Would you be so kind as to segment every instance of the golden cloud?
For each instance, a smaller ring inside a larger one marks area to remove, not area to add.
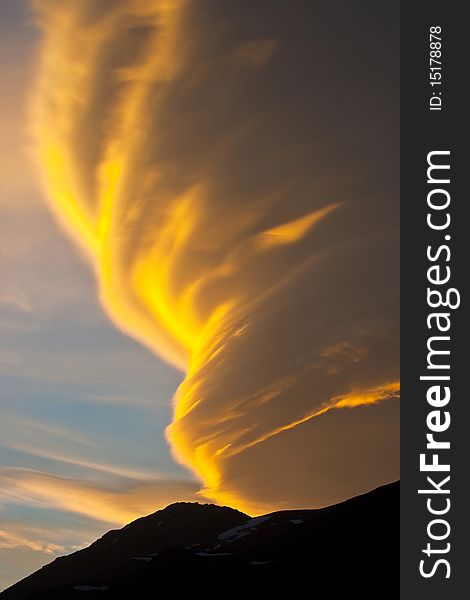
[[[388,428],[397,447],[396,416],[379,407],[397,398],[398,382],[397,197],[383,172],[373,135],[377,126],[396,126],[397,110],[384,101],[382,110],[367,90],[373,64],[356,56],[364,71],[355,89],[361,102],[337,103],[349,76],[330,55],[329,70],[319,70],[318,45],[335,52],[319,26],[307,35],[302,28],[303,16],[294,11],[257,21],[246,7],[247,14],[223,16],[207,3],[184,0],[129,0],[99,3],[85,0],[69,3],[38,2],[42,35],[37,82],[32,100],[31,125],[37,160],[50,203],[58,219],[86,252],[96,272],[103,306],[116,325],[186,373],[174,399],[174,420],[166,432],[175,457],[198,475],[207,496],[245,509],[286,502],[292,506],[337,500],[397,476],[398,454],[371,432]],[[352,431],[365,423],[371,444],[358,480],[343,486],[350,467],[349,456],[340,461],[342,441],[312,433],[322,440],[322,460],[333,476],[319,480],[302,459],[275,476],[259,462],[268,447],[274,464],[297,434],[306,446],[298,451],[308,454],[316,442],[303,439],[303,427],[329,422],[331,411],[347,413]],[[316,66],[318,89],[304,72],[303,63]],[[91,494],[89,512],[96,513],[101,501]],[[292,24],[284,31],[277,26],[286,17]],[[360,348],[360,352],[330,352],[339,348]],[[367,413],[357,408],[371,405],[375,411]],[[382,470],[375,467],[378,454],[383,460]],[[117,518],[128,518],[128,513],[115,510]],[[389,140],[388,155],[393,155],[393,142]]]
[[[119,525],[123,525],[143,515],[151,513],[177,500],[196,501],[197,486],[193,483],[169,479],[138,481],[129,479],[116,481],[107,487],[92,480],[65,478],[38,471],[16,468],[3,468],[0,472],[0,480],[3,484],[0,499],[3,503],[13,502],[33,507],[53,508],[82,515],[95,520]]]

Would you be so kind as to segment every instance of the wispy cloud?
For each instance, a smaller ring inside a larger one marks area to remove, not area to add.
[[[0,430],[1,434],[0,447],[18,451],[57,462],[80,467],[107,475],[138,480],[147,480],[153,478],[157,475],[154,471],[148,471],[100,461],[98,457],[102,454],[104,449],[100,441],[82,432],[77,432],[66,426],[48,423],[30,418],[22,418],[5,412]]]
[[[23,532],[26,528],[24,526],[20,532],[11,531],[11,530],[0,529],[0,549],[17,549],[21,550],[26,549],[47,554],[62,554],[66,551],[66,546],[52,542],[45,541],[45,530],[39,530],[36,528],[32,528]]]
[[[30,301],[24,292],[18,289],[14,290],[8,290],[0,294],[0,303],[12,306],[23,312],[30,313],[32,312],[32,305]]]
[[[25,469],[0,468],[0,504],[15,503],[31,507],[52,508],[82,515],[100,521],[122,525],[141,516],[145,515],[176,501],[196,501],[201,499],[197,494],[198,486],[191,482],[174,479],[150,479],[146,481],[127,480],[119,479],[106,486],[91,480],[58,477],[47,473]]]
[[[16,439],[20,436],[34,440],[34,444],[38,441],[46,441],[51,444],[56,443],[63,444],[64,440],[81,446],[97,448],[99,445],[98,441],[87,435],[83,432],[79,432],[63,424],[55,424],[50,421],[35,419],[30,416],[20,416],[13,413],[11,408],[3,409],[2,420],[2,427],[4,427],[4,431],[2,431],[2,441],[11,441]]]

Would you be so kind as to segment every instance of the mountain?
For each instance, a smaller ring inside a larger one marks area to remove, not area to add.
[[[335,505],[321,509],[289,510],[276,512],[254,518],[230,508],[194,503],[177,503],[133,522],[119,530],[110,531],[87,548],[55,560],[0,594],[1,600],[100,598],[104,600],[119,598],[138,599],[157,598],[164,594],[180,595],[186,593],[196,598],[220,597],[236,593],[246,595],[281,592],[293,597],[307,593],[314,597],[335,599],[358,594],[362,598],[399,598],[399,481]]]

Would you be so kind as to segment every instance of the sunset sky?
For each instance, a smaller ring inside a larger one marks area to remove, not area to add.
[[[54,558],[87,544],[105,531],[178,500],[219,502],[254,514],[277,509],[328,505],[397,478],[399,422],[398,283],[398,9],[367,0],[360,3],[259,0],[244,4],[230,0],[76,0],[70,3],[39,0],[32,11],[27,3],[0,0],[1,66],[0,267],[0,589]]]

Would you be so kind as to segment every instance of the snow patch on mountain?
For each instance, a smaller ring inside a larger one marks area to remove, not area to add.
[[[254,518],[239,526],[232,528],[221,533],[216,538],[225,542],[231,542],[235,540],[250,534],[251,532],[256,530],[257,526],[269,520],[272,517],[270,516],[263,516]]]

